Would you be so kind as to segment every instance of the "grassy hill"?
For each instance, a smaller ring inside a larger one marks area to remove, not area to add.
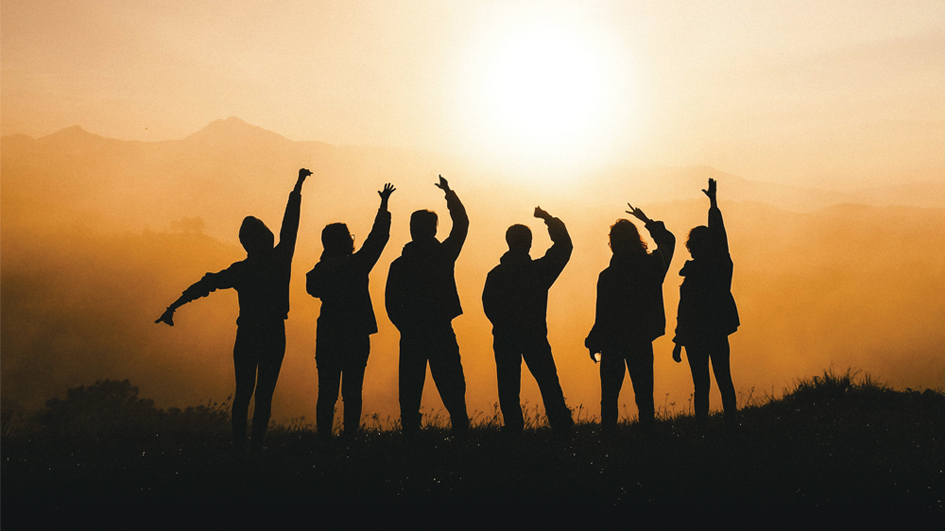
[[[688,414],[664,415],[649,432],[634,423],[622,425],[612,437],[603,437],[594,419],[581,421],[568,441],[554,438],[541,418],[532,417],[523,439],[511,442],[500,437],[498,415],[478,419],[468,440],[454,440],[443,427],[427,427],[419,440],[405,441],[396,428],[380,429],[381,419],[365,419],[369,429],[355,441],[319,444],[312,427],[301,421],[272,430],[265,451],[255,456],[236,455],[229,444],[228,407],[219,404],[168,410],[157,409],[128,382],[107,381],[71,390],[65,400],[55,399],[34,416],[4,418],[2,448],[2,525],[91,522],[101,527],[183,527],[257,524],[316,527],[328,524],[362,527],[403,523],[416,527],[459,528],[521,524],[554,525],[717,522],[778,528],[802,522],[819,526],[914,522],[945,518],[945,397],[939,391],[893,390],[866,378],[828,373],[799,383],[780,398],[768,397],[743,408],[740,427],[730,433],[716,417],[702,430]]]

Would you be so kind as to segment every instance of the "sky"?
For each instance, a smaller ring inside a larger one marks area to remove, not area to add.
[[[655,166],[709,165],[747,178],[778,182],[854,187],[889,182],[943,180],[945,153],[945,3],[939,1],[721,2],[397,2],[95,1],[85,2],[5,0],[0,8],[0,133],[40,137],[75,124],[104,137],[151,141],[183,138],[216,119],[235,116],[295,140],[315,140],[338,145],[388,146],[459,155],[524,173],[580,173],[609,165]]]
[[[153,325],[154,315],[201,275],[242,258],[234,227],[249,212],[276,226],[284,205],[282,180],[304,164],[316,170],[305,204],[296,263],[288,361],[279,388],[307,408],[314,389],[313,333],[318,306],[299,283],[322,251],[316,233],[329,222],[347,221],[357,236],[366,236],[378,189],[391,180],[396,186],[392,239],[372,278],[380,328],[365,387],[366,411],[396,411],[377,397],[394,397],[396,332],[383,314],[381,291],[389,263],[407,240],[406,211],[443,207],[435,175],[448,175],[475,220],[457,271],[465,312],[455,325],[469,363],[470,403],[481,410],[495,401],[489,326],[479,302],[485,275],[506,249],[502,233],[510,223],[533,223],[536,258],[548,246],[542,225],[530,217],[536,203],[565,219],[575,238],[575,255],[550,295],[549,326],[568,400],[596,408],[599,379],[582,346],[592,320],[594,283],[610,257],[605,231],[630,200],[674,230],[680,243],[664,289],[671,328],[686,231],[705,220],[704,178],[719,178],[737,271],[733,290],[746,324],[732,339],[734,351],[753,361],[733,365],[739,391],[775,394],[793,380],[827,369],[864,368],[898,386],[941,386],[942,301],[943,250],[931,243],[944,229],[945,150],[945,2],[939,1],[490,2],[3,1],[0,7],[0,129],[3,139],[3,287],[5,403],[19,384],[40,400],[101,377],[131,378],[162,404],[184,405],[230,393],[234,297],[219,295],[190,307],[172,332]],[[692,380],[664,358],[656,364],[657,395],[683,404]],[[144,143],[105,142],[74,129],[42,143],[5,135],[43,137],[76,125],[97,136]],[[277,141],[275,137],[365,148],[335,148]],[[42,388],[20,374],[53,374]],[[525,378],[522,398],[537,397],[536,387]],[[215,146],[216,136],[230,138],[238,148]],[[310,414],[283,406],[277,417]],[[837,193],[782,185],[841,189]],[[655,346],[666,355],[669,336]],[[32,355],[49,351],[59,362]]]

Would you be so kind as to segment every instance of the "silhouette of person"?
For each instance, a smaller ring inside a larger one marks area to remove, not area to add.
[[[730,368],[730,349],[728,336],[736,331],[740,323],[736,306],[731,290],[733,267],[722,217],[716,198],[717,183],[713,178],[708,180],[708,190],[702,190],[709,198],[708,226],[698,226],[691,230],[686,244],[691,256],[680,272],[684,279],[681,285],[673,357],[676,362],[681,362],[681,350],[685,348],[694,383],[694,406],[696,419],[704,424],[708,417],[710,381],[708,368],[710,360],[721,394],[725,421],[730,428],[736,426],[736,396]]]
[[[419,210],[410,215],[410,230],[412,241],[406,244],[400,257],[392,261],[386,285],[385,304],[389,318],[400,332],[399,389],[402,428],[405,435],[417,434],[421,427],[420,407],[427,362],[443,403],[450,415],[453,434],[463,434],[468,430],[469,422],[465,400],[466,385],[457,342],[451,320],[463,313],[455,284],[454,266],[468,233],[469,221],[465,209],[454,191],[450,189],[447,180],[440,176],[436,186],[443,190],[452,221],[452,228],[448,237],[441,243],[435,238],[437,230],[437,216],[433,211]]]
[[[340,385],[344,403],[344,436],[355,436],[360,426],[363,378],[370,350],[370,335],[378,331],[369,291],[369,274],[379,258],[389,239],[391,216],[388,210],[388,199],[395,189],[389,182],[379,193],[381,201],[370,233],[359,251],[354,252],[354,241],[345,223],[328,224],[322,231],[321,238],[324,249],[319,261],[306,276],[306,292],[322,301],[317,323],[316,360],[318,372],[318,399],[316,409],[316,422],[319,437],[324,440],[331,439],[334,411]]]
[[[240,309],[234,351],[236,386],[231,413],[232,427],[237,448],[245,447],[249,403],[255,392],[255,408],[252,427],[252,442],[254,450],[262,447],[270,417],[272,399],[285,351],[285,322],[289,309],[289,287],[292,260],[294,253],[299,225],[302,184],[312,172],[304,168],[299,170],[298,179],[293,190],[289,195],[280,233],[280,242],[274,246],[274,235],[261,220],[251,216],[245,217],[239,231],[240,240],[248,257],[217,273],[208,273],[199,281],[187,288],[177,300],[173,302],[155,322],[173,326],[173,316],[176,309],[186,303],[208,295],[218,289],[233,288],[237,290]]]
[[[609,432],[616,427],[618,415],[618,399],[624,378],[624,364],[629,373],[641,426],[651,426],[654,419],[653,341],[665,333],[665,317],[662,286],[675,250],[675,236],[665,228],[664,222],[649,219],[642,210],[628,205],[632,209],[626,212],[641,220],[658,247],[650,253],[635,224],[626,219],[619,219],[610,229],[610,246],[613,254],[609,266],[600,273],[597,288],[596,316],[595,323],[585,342],[593,361],[597,361],[595,354],[600,354],[601,404],[601,429]]]
[[[565,403],[550,345],[547,339],[547,326],[546,322],[548,291],[569,261],[573,248],[565,223],[536,206],[534,216],[544,220],[553,243],[544,256],[533,261],[529,254],[533,235],[527,226],[518,224],[509,227],[505,235],[509,250],[500,258],[500,264],[491,270],[487,277],[482,297],[484,310],[493,326],[494,345],[499,401],[505,425],[502,431],[514,436],[521,434],[525,426],[520,402],[521,370],[523,358],[538,384],[549,420],[554,432],[567,433],[574,426],[571,414]]]

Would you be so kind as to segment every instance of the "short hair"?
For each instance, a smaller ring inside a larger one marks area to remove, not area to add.
[[[611,250],[616,253],[626,251],[646,254],[647,250],[647,244],[642,238],[637,228],[633,223],[626,219],[618,219],[611,227],[609,235]]]
[[[410,220],[410,232],[413,240],[417,240],[431,238],[435,238],[438,224],[438,218],[436,213],[429,210],[419,210],[412,213]]]
[[[333,223],[326,226],[321,233],[321,239],[324,249],[323,256],[343,256],[352,254],[354,250],[354,239],[345,223]]]
[[[706,251],[710,233],[708,226],[697,226],[690,231],[685,245],[694,259],[698,255],[702,255]]]
[[[529,227],[521,224],[515,224],[508,228],[505,237],[510,250],[523,250],[527,251],[530,249],[532,242],[532,233]]]

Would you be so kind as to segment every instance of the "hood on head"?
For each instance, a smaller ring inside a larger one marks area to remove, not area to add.
[[[243,221],[239,233],[239,237],[240,241],[249,256],[251,255],[270,250],[274,248],[274,235],[264,222],[252,216],[246,216]]]

